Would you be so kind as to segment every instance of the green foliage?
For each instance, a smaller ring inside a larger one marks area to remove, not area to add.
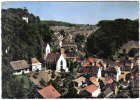
[[[125,43],[131,40],[135,40],[138,41],[138,35],[139,37],[138,31],[139,23],[138,25],[138,20],[132,20],[134,21],[127,19],[117,19],[113,21],[100,21],[98,26],[100,26],[100,28],[94,33],[89,36],[87,40],[87,48],[89,53],[92,54],[97,55],[101,57],[106,58],[112,57],[119,48]]]
[[[64,30],[63,29],[62,31],[61,29],[60,34],[63,35],[64,38],[65,34]]]
[[[51,77],[54,78],[56,77],[54,76],[56,76],[54,72],[53,72]]]
[[[84,42],[85,38],[85,36],[83,35],[77,34],[75,38],[75,42],[77,43],[81,42],[80,43]]]
[[[11,98],[11,99],[15,98],[19,99],[23,98],[21,99],[32,98],[38,98],[36,97],[40,98],[39,93],[37,91],[36,87],[33,83],[33,82],[30,81],[27,76],[22,76],[24,75],[15,76],[11,75],[9,76],[8,74],[9,80],[4,82],[3,80],[2,85],[3,89],[2,94],[2,98]]]
[[[41,80],[39,81],[41,85],[46,86],[46,82],[41,78]]]
[[[134,57],[136,53],[137,54],[139,51],[139,49],[137,48],[133,48],[129,50],[131,51],[128,52],[128,54],[130,57]]]
[[[35,98],[39,96],[34,92],[36,92],[35,88],[36,89],[34,84],[28,81],[29,82],[25,82],[28,80],[24,78],[21,78],[21,82],[19,81],[17,81],[16,76],[13,76],[12,74],[12,70],[10,66],[10,61],[13,61],[20,60],[24,59],[29,61],[32,57],[36,57],[37,59],[41,60],[41,48],[43,41],[46,42],[50,42],[51,40],[52,31],[48,29],[46,25],[42,25],[38,16],[37,17],[32,14],[28,13],[28,10],[26,9],[22,9],[18,8],[18,9],[11,8],[9,9],[2,9],[2,25],[1,30],[2,28],[2,35],[1,33],[2,39],[2,88],[3,86],[2,93],[2,97],[5,98]],[[29,22],[27,23],[21,18],[26,16],[27,18],[28,16]],[[45,41],[46,38],[50,38],[46,40]],[[30,83],[30,88],[29,86]],[[28,87],[29,89],[26,88]]]

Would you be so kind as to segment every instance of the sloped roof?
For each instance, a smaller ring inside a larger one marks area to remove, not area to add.
[[[75,81],[78,83],[84,80],[86,80],[86,78],[82,77],[80,77],[74,80]]]
[[[108,87],[104,92],[105,96],[107,97],[111,96],[114,92],[112,91],[110,87]]]
[[[66,58],[75,58],[77,56],[73,53],[66,53]]]
[[[29,66],[25,60],[19,60],[17,61],[11,61],[10,64],[14,70],[19,70],[27,68],[29,68]]]
[[[116,69],[114,67],[110,67],[106,69],[105,72],[113,72],[114,74],[117,73]]]
[[[91,78],[90,76],[90,81],[95,80],[97,79],[95,78],[97,77],[93,76]]]
[[[76,62],[82,62],[86,59],[85,58],[79,57],[78,56],[76,60],[78,61]]]
[[[86,74],[91,74],[92,73],[97,74],[98,72],[99,67],[95,66],[87,66],[83,67],[83,73]]]
[[[128,53],[131,48],[139,48],[139,42],[137,41],[132,40],[124,44],[118,52],[119,53],[123,53],[123,49],[126,49],[126,53]]]
[[[84,88],[80,90],[80,92],[84,90],[85,90],[91,93],[95,92],[98,88],[97,86],[96,88],[96,86],[92,84],[92,85],[87,86]]]
[[[31,58],[32,64],[40,64],[40,62],[35,58]]]
[[[92,80],[91,82],[97,86],[99,86],[99,82],[96,80]]]
[[[48,53],[47,58],[46,56],[46,61],[57,61],[59,59],[60,55],[61,54],[55,53]]]
[[[59,92],[51,85],[48,86],[40,90],[37,91],[46,99],[51,99],[49,98],[53,99],[57,98],[61,96]]]
[[[101,79],[102,81],[105,85],[108,83],[106,79],[107,78],[101,77],[99,77],[100,81]]]

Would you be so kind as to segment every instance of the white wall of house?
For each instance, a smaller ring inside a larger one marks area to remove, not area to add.
[[[121,76],[121,71],[119,66],[118,68],[116,78],[117,82],[119,79],[120,74]]]
[[[61,71],[61,65],[63,70],[64,69],[67,73],[68,71],[66,59],[63,57],[62,53],[58,60],[56,65],[56,69],[57,71]],[[62,61],[62,66],[61,64]]]
[[[37,69],[40,70],[41,70],[42,66],[40,62],[39,64],[32,64],[32,71],[36,71]]]
[[[28,17],[22,17],[22,19],[26,21],[28,24]]]
[[[47,44],[46,49],[46,57],[49,52],[50,54],[50,48],[49,44]]]
[[[76,83],[78,84],[78,88],[79,87],[83,84],[81,83],[85,83],[86,80],[85,79],[81,81]]]
[[[97,97],[101,92],[100,88],[97,89],[97,90],[92,93],[92,97]]]
[[[97,78],[101,77],[101,68],[99,67],[97,75]]]
[[[20,71],[20,72],[15,71],[15,72],[12,73],[15,74],[22,74],[22,72],[27,73],[31,72],[28,70],[30,69],[25,69],[27,70],[23,69],[21,70]]]

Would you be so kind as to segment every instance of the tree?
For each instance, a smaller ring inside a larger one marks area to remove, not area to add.
[[[85,36],[83,35],[77,34],[75,38],[75,41],[76,43],[80,43],[84,42],[85,38]]]
[[[112,57],[115,53],[122,45],[131,40],[139,41],[138,40],[138,21],[134,20],[124,19],[118,19],[110,21],[108,20],[100,21],[98,25],[99,26],[101,27],[96,31],[91,34],[87,39],[87,49],[89,53],[93,55],[97,55],[103,58],[108,58]]]
[[[46,86],[46,82],[41,78],[41,80],[39,81],[41,85]]]
[[[65,34],[64,30],[63,29],[62,31],[61,29],[60,34],[63,35],[64,38]]]

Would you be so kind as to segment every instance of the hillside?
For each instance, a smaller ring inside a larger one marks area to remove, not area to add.
[[[36,87],[29,87],[27,88],[31,91],[27,93],[26,89],[23,88],[21,82],[17,82],[16,76],[12,75],[10,64],[10,61],[23,60],[23,59],[26,60],[31,61],[29,60],[33,57],[35,57],[40,60],[41,60],[41,47],[43,42],[50,42],[52,33],[51,32],[47,26],[40,23],[40,19],[32,14],[28,13],[28,10],[26,9],[19,9],[21,8],[15,9],[12,8],[8,9],[2,9],[2,53],[2,98],[36,98],[35,94]],[[22,17],[28,17],[28,24],[24,19],[23,21]],[[33,85],[33,83],[29,84],[32,85]],[[47,37],[47,41],[46,39]]]
[[[49,26],[65,26],[72,27],[79,26],[83,26],[85,24],[75,24],[67,22],[60,21],[48,20],[41,20],[41,23],[46,25]]]
[[[139,27],[138,20],[121,19],[117,19],[113,21],[100,21],[98,25],[99,26],[101,27],[95,32],[96,33],[90,35],[87,40],[87,44],[88,50],[89,55],[97,55],[101,57],[106,58],[112,57],[115,53],[116,52],[123,46],[123,44],[127,43],[129,41],[133,40],[138,41],[139,39],[139,30],[138,32]]]

